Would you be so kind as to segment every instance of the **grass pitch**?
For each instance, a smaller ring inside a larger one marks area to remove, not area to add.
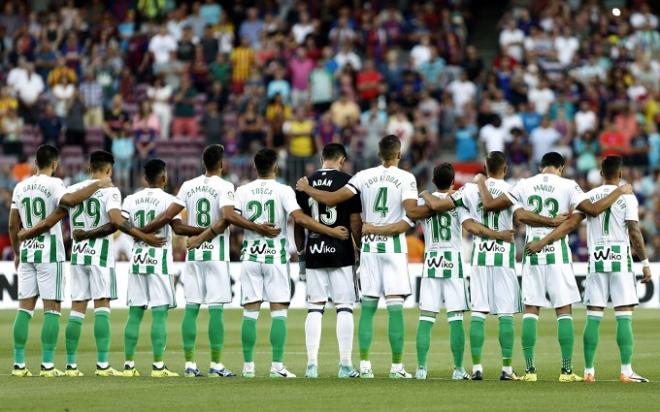
[[[390,361],[386,311],[378,310],[372,357],[376,380],[336,380],[338,357],[335,333],[335,315],[331,309],[325,312],[319,362],[321,378],[314,380],[303,379],[306,362],[303,310],[290,310],[285,363],[299,378],[291,380],[274,380],[267,378],[270,365],[270,346],[268,340],[270,319],[266,310],[261,312],[255,358],[258,378],[249,381],[239,377],[232,379],[153,379],[149,377],[151,354],[149,333],[150,315],[145,315],[135,365],[145,378],[97,378],[93,376],[95,349],[93,338],[93,314],[90,309],[84,325],[78,359],[79,367],[87,376],[80,378],[12,378],[9,374],[12,362],[12,327],[15,311],[0,311],[0,410],[120,411],[125,410],[303,410],[437,410],[472,411],[476,409],[542,411],[573,410],[657,410],[660,400],[660,361],[658,355],[659,310],[638,310],[633,317],[636,342],[633,366],[637,372],[652,380],[649,384],[621,384],[617,382],[619,357],[614,334],[615,324],[611,310],[607,311],[602,326],[596,365],[598,382],[594,385],[557,383],[560,359],[554,314],[546,310],[541,316],[537,349],[537,365],[541,382],[498,382],[500,361],[496,318],[490,317],[487,322],[487,338],[483,355],[486,380],[481,382],[454,382],[450,380],[451,362],[444,315],[440,316],[434,330],[429,363],[429,381],[392,381],[387,378]],[[241,310],[226,310],[225,315],[225,344],[223,360],[227,367],[240,374],[242,363],[240,336]],[[170,369],[181,372],[183,365],[180,330],[182,310],[170,311],[168,344],[165,359]],[[114,368],[121,369],[123,360],[123,328],[128,311],[116,310],[112,314],[113,336],[110,360]],[[418,310],[406,310],[406,337],[404,361],[408,371],[414,374],[416,365],[415,338]],[[27,355],[28,367],[38,374],[42,313],[38,312],[31,324]],[[209,355],[206,331],[207,313],[202,310],[199,321],[197,364],[204,371],[208,367]],[[576,310],[575,319],[576,338],[574,368],[580,375],[583,367],[581,336],[585,315],[585,310]],[[514,367],[521,374],[523,364],[520,346],[520,316],[516,316]],[[65,360],[64,339],[66,312],[62,318],[56,365],[63,369]],[[465,316],[466,340],[465,364],[468,371],[471,366],[469,350],[469,316]],[[356,336],[354,344],[354,363],[358,362]],[[359,314],[358,310],[355,323],[357,329]]]

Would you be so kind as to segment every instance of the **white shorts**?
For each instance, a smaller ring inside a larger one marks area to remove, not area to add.
[[[586,278],[585,285],[584,304],[588,306],[607,307],[610,296],[613,307],[628,306],[633,306],[639,304],[636,286],[636,281],[634,273],[628,272],[613,272],[611,273],[589,273]]]
[[[325,302],[329,300],[336,304],[351,304],[357,301],[356,281],[355,283],[353,266],[344,266],[344,267],[321,269],[322,268],[306,269],[306,288],[307,302],[313,303],[320,302]]]
[[[65,278],[63,270],[63,262],[55,262],[51,263],[20,263],[17,271],[18,277],[18,295],[19,299],[25,299],[37,296],[44,300],[63,301],[64,297]]]
[[[472,311],[478,312],[489,313],[494,315],[503,314],[512,314],[521,312],[520,286],[514,269],[505,267],[483,266],[473,266],[470,278],[470,287],[471,307]]]
[[[291,295],[289,269],[289,264],[274,263],[270,264],[261,263],[257,262],[243,261],[241,265],[241,305],[264,301],[276,303],[286,303],[290,302]]]
[[[402,296],[406,297],[412,294],[408,269],[407,253],[362,253],[360,256],[360,287],[363,296],[373,297],[394,296]]]
[[[187,303],[198,304],[219,304],[230,303],[232,299],[231,283],[229,271],[229,262],[217,261],[192,261],[186,263],[182,275],[185,299]]]
[[[556,308],[580,302],[581,298],[571,264],[553,264],[551,265],[523,265],[522,272],[522,288],[523,304],[528,305],[542,307],[548,307],[548,301],[545,294],[549,297],[550,307]]]
[[[171,275],[155,274],[128,274],[127,295],[127,306],[151,307],[164,306],[166,305],[172,308],[176,307],[174,287],[174,280]]]
[[[448,312],[465,311],[469,309],[465,279],[461,278],[433,278],[423,277],[421,280],[419,306],[419,310],[438,313],[443,305]]]
[[[117,299],[117,288],[115,270],[114,268],[105,268],[97,266],[85,265],[70,265],[71,287],[71,295],[72,301],[83,301],[103,299]]]

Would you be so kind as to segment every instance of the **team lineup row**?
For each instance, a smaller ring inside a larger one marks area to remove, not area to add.
[[[534,356],[539,308],[548,304],[556,310],[561,351],[561,382],[595,381],[594,360],[603,310],[611,297],[616,313],[622,382],[647,382],[631,368],[633,339],[631,317],[637,298],[632,267],[632,252],[643,262],[644,282],[651,276],[638,223],[637,202],[629,185],[619,186],[621,158],[608,156],[601,165],[604,185],[585,194],[575,182],[561,177],[565,162],[557,152],[544,155],[538,175],[511,186],[503,180],[508,171],[503,153],[489,152],[485,163],[488,176],[478,175],[473,183],[453,192],[454,170],[448,162],[435,167],[432,177],[437,191],[418,193],[415,176],[399,168],[400,143],[396,136],[385,136],[378,146],[383,165],[350,176],[340,171],[348,155],[340,144],[328,144],[322,151],[322,168],[297,182],[297,191],[277,182],[277,153],[267,148],[258,152],[254,159],[258,179],[236,189],[222,178],[224,148],[218,144],[207,147],[202,155],[206,173],[183,184],[175,197],[165,192],[167,177],[166,164],[155,158],[143,167],[147,187],[124,199],[110,181],[114,160],[108,152],[93,152],[90,157],[90,179],[67,188],[52,175],[58,166],[58,150],[44,144],[36,153],[37,174],[18,184],[14,190],[9,228],[19,277],[19,307],[14,326],[14,376],[32,376],[25,363],[25,347],[30,323],[38,297],[44,302],[41,376],[82,376],[75,359],[88,302],[94,300],[94,333],[97,346],[96,376],[140,376],[133,358],[145,309],[152,308],[153,377],[179,376],[164,365],[168,310],[175,305],[171,274],[172,262],[171,231],[189,237],[186,263],[182,272],[186,305],[182,328],[186,377],[203,376],[195,361],[196,324],[201,305],[209,306],[210,377],[236,376],[220,362],[224,337],[223,304],[231,302],[229,270],[229,224],[245,229],[241,258],[241,302],[244,312],[241,334],[244,359],[242,377],[256,376],[253,358],[260,305],[269,301],[271,315],[272,377],[296,377],[284,365],[288,303],[290,299],[286,226],[291,216],[302,278],[307,282],[308,315],[304,325],[308,356],[307,377],[317,377],[322,314],[328,299],[336,305],[340,378],[373,378],[369,355],[378,301],[384,296],[388,313],[388,333],[392,354],[391,378],[412,378],[403,366],[403,300],[410,295],[405,234],[418,220],[424,229],[425,251],[417,340],[417,379],[425,379],[432,327],[442,306],[447,310],[455,380],[483,379],[481,360],[486,315],[498,315],[503,380],[537,381]],[[131,254],[127,295],[129,314],[124,333],[125,368],[120,372],[109,366],[110,301],[117,298],[112,240],[117,229],[136,238]],[[570,306],[580,301],[566,237],[586,216],[590,259],[584,299],[589,311],[585,331],[585,378],[572,372],[574,332]],[[73,236],[70,272],[72,308],[66,327],[66,371],[55,369],[54,361],[64,286],[62,264],[65,258],[60,221],[69,214]],[[523,311],[522,344],[526,373],[520,378],[513,372],[514,314]],[[527,225],[521,289],[515,273],[514,221]],[[462,229],[474,234],[469,298],[463,276]],[[358,332],[360,368],[352,367],[353,304],[362,297]],[[470,335],[473,369],[469,375],[463,366],[465,339],[463,313],[471,309]],[[355,272],[359,273],[360,292],[356,289]],[[180,214],[186,208],[185,223]]]

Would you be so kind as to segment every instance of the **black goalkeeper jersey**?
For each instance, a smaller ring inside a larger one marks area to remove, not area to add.
[[[306,244],[306,267],[311,268],[333,268],[353,265],[355,261],[352,236],[345,240],[336,239],[331,237],[310,232]],[[298,203],[305,213],[311,216],[319,222],[329,227],[345,226],[350,232],[350,215],[356,213],[361,213],[362,209],[359,195],[355,196],[347,201],[333,207],[320,204],[303,192],[297,191],[296,194]],[[327,191],[336,191],[344,187],[352,176],[334,169],[320,169],[308,177],[310,185],[317,189]]]

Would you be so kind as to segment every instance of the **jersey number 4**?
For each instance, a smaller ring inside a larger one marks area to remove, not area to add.
[[[389,210],[387,205],[388,191],[387,187],[380,187],[377,192],[374,204],[374,209],[373,207],[374,212],[379,213],[384,217],[388,214]]]

